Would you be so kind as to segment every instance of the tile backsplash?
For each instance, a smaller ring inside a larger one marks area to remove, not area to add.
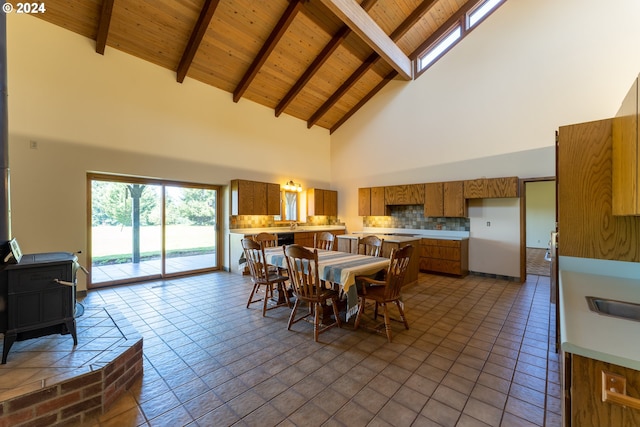
[[[230,229],[260,228],[275,227],[282,227],[282,222],[276,221],[273,216],[261,215],[238,215],[236,216],[230,216]],[[306,223],[297,222],[300,225],[318,226],[323,225],[345,225],[341,223],[339,218],[330,216],[309,216]]]
[[[444,217],[424,217],[424,205],[411,205],[407,206],[390,206],[390,216],[369,216],[363,217],[363,227],[396,228],[434,230],[470,231],[470,222],[469,218]]]

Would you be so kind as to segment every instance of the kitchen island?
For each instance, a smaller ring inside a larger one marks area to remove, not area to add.
[[[640,322],[597,313],[591,310],[586,297],[597,297],[603,299],[640,304],[640,268],[637,263],[565,257],[560,257],[559,287],[560,341],[563,370],[563,414],[565,425],[582,426],[640,426],[640,410],[602,401],[603,373],[609,372],[626,377],[626,390],[618,384],[608,387],[640,400]]]
[[[416,280],[418,271],[446,274],[460,277],[468,275],[469,231],[406,229],[380,228],[365,227],[362,232],[355,232],[350,235],[355,239],[359,236],[374,234],[388,242],[404,243],[411,242],[416,248],[414,255],[416,266]],[[345,240],[347,235],[338,239],[338,249],[342,251],[358,251],[353,243]],[[386,252],[383,246],[383,256],[388,256],[389,248]]]

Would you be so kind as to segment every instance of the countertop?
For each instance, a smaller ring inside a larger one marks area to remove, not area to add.
[[[469,231],[439,230],[434,230],[395,228],[364,227],[362,231],[354,231],[350,234],[361,235],[369,235],[373,234],[385,239],[386,240],[397,237],[411,237],[413,241],[417,238],[429,238],[447,240],[464,240],[469,238]]]
[[[564,351],[633,369],[640,370],[640,322],[598,314],[590,310],[585,297],[592,296],[636,303],[640,303],[640,279],[599,274],[594,274],[594,268],[587,272],[567,270],[561,270],[559,274],[560,297],[559,301],[561,346]],[[589,260],[589,262],[604,265],[595,260]],[[560,266],[564,263],[561,257]]]
[[[386,242],[393,243],[402,243],[411,241],[415,241],[420,239],[420,237],[412,236],[399,236],[379,234],[372,234],[382,239]],[[340,235],[336,236],[336,238],[341,239],[351,239],[355,240],[365,235],[365,233],[356,233],[352,234],[348,234]],[[366,235],[373,235],[370,233],[366,233]]]
[[[234,229],[229,230],[229,234],[234,234],[251,235],[263,232],[278,234],[285,233],[310,232],[328,231],[345,230],[346,226],[335,225],[313,226],[303,226],[299,226],[293,230],[289,226],[277,227],[254,228]]]

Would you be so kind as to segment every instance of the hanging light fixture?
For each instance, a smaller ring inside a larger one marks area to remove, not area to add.
[[[284,184],[284,189],[287,191],[297,192],[301,192],[302,190],[301,184],[297,183],[296,183],[292,180],[291,180]]]

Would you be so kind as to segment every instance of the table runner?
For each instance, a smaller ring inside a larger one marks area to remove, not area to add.
[[[358,301],[356,288],[354,285],[356,276],[363,276],[372,275],[387,268],[390,262],[388,258],[384,258],[343,252],[322,250],[318,249],[318,271],[320,279],[339,284],[347,297],[347,309],[346,320],[356,313],[358,308],[357,301]],[[286,268],[286,263],[282,247],[277,247],[273,248],[265,248],[265,254],[267,263],[281,267]]]

